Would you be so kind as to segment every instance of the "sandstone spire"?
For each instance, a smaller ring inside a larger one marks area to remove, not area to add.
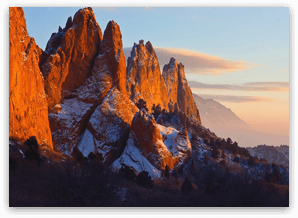
[[[53,33],[46,47],[46,52],[49,56],[48,58],[42,66],[42,70],[45,77],[45,87],[48,98],[49,109],[51,110],[55,105],[59,103],[62,98],[69,95],[77,88],[81,86],[90,75],[92,70],[94,59],[98,55],[99,47],[102,37],[102,33],[100,28],[96,21],[92,8],[84,8],[75,13],[73,20],[69,17],[64,29],[60,27],[58,33]]]
[[[146,100],[149,111],[151,111],[153,104],[158,105],[159,103],[162,109],[168,109],[168,100],[166,86],[160,71],[160,67],[158,61],[158,59],[152,45],[149,41],[144,45],[144,41],[140,39],[139,44],[135,43],[132,49],[131,54],[127,61],[127,91],[131,99],[136,103],[140,99]]]
[[[9,10],[9,137],[14,138],[23,142],[31,136],[35,136],[39,144],[46,144],[52,147],[52,141],[51,132],[49,127],[48,114],[48,108],[47,100],[44,89],[44,79],[39,67],[39,63],[42,55],[42,51],[36,44],[33,38],[29,37],[27,31],[23,8],[10,7]]]
[[[164,66],[162,75],[166,84],[170,103],[169,104],[173,109],[176,103],[179,108],[179,109],[186,113],[188,116],[192,116],[198,120],[200,122],[200,118],[199,111],[193,98],[191,89],[188,85],[187,79],[186,79],[184,70],[184,66],[182,63],[178,64],[178,62],[173,58],[171,58],[169,62],[169,63]]]
[[[110,20],[104,32],[104,36],[101,44],[99,54],[95,60],[92,75],[87,81],[88,86],[84,86],[81,92],[86,93],[85,87],[95,87],[104,97],[94,111],[87,124],[86,130],[78,146],[85,156],[91,151],[96,151],[102,154],[105,162],[110,164],[120,156],[125,146],[129,133],[130,126],[134,115],[139,110],[132,101],[131,101],[126,93],[126,70],[125,57],[123,53],[122,36],[120,28],[116,22]]]
[[[93,72],[97,71],[101,72],[101,80],[106,82],[110,82],[118,88],[121,93],[126,94],[126,66],[124,52],[123,54],[122,36],[119,25],[115,21],[110,21],[107,26],[104,32],[104,36],[101,44],[99,54],[96,59],[94,65]]]

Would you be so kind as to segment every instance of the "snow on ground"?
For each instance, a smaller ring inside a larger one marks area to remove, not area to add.
[[[189,139],[188,141],[188,137],[183,137],[180,133],[178,136],[179,131],[172,127],[166,127],[159,124],[157,124],[158,127],[160,131],[160,134],[165,138],[164,143],[169,151],[175,156],[179,156],[181,152],[184,153],[189,151],[190,149],[191,151],[191,145]]]
[[[133,168],[136,173],[137,174],[144,170],[148,172],[152,179],[156,179],[160,178],[161,174],[161,171],[160,171],[153,166],[140,152],[134,145],[134,141],[131,135],[130,134],[129,140],[128,138],[127,144],[122,154],[117,160],[112,163],[111,168],[116,171],[119,171],[122,166],[125,165],[129,167]]]
[[[157,124],[164,141],[163,142],[169,151],[172,153],[173,157],[179,157],[179,162],[178,166],[185,162],[191,153],[192,147],[187,135],[184,135],[173,127],[166,127],[159,124]]]
[[[84,156],[88,156],[89,153],[94,151],[94,145],[93,136],[91,132],[87,129],[86,129],[85,133],[84,133],[82,138],[78,146],[78,149],[82,152]]]

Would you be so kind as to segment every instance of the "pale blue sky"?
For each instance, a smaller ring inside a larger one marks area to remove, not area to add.
[[[151,42],[154,47],[178,48],[189,49],[202,53],[216,56],[233,61],[239,60],[260,65],[256,68],[223,75],[211,76],[202,75],[198,74],[194,75],[187,75],[189,79],[196,80],[201,82],[212,83],[226,82],[233,83],[241,83],[251,81],[280,81],[284,82],[288,81],[288,74],[283,71],[289,70],[289,9],[285,7],[182,7],[137,8],[121,7],[123,8],[93,8],[98,23],[103,32],[109,20],[115,20],[120,26],[123,38],[123,43],[124,47],[132,47],[134,42],[138,42],[140,38]],[[50,8],[28,8],[24,7],[25,17],[27,21],[27,26],[30,36],[34,37],[38,45],[44,50],[46,44],[52,33],[57,31],[60,24],[63,28],[69,16],[73,16],[78,9],[77,7],[67,8],[52,7]]]
[[[185,7],[133,8],[129,7],[115,8],[92,8],[103,33],[108,22],[112,19],[119,24],[122,33],[123,47],[130,48],[142,38],[145,42],[151,41],[152,45],[168,59],[171,54],[180,62],[184,58],[185,68],[187,79],[206,84],[223,85],[242,85],[249,82],[263,82],[262,87],[273,82],[289,82],[289,8],[284,7]],[[194,93],[210,96],[232,110],[245,121],[258,130],[275,134],[288,135],[289,113],[289,93],[287,88],[277,91],[249,91],[208,89],[204,88],[196,89],[192,88]],[[68,17],[73,16],[79,8],[63,8],[54,7],[50,8],[24,8],[28,31],[30,36],[34,37],[37,43],[43,50],[52,33],[57,31],[59,26],[64,27]],[[265,100],[254,102],[227,102],[225,96],[220,95],[241,97],[245,99],[256,97]],[[199,69],[196,74],[190,73],[190,68],[194,68],[197,64]],[[210,66],[210,73],[200,73],[200,66],[207,72]],[[188,58],[189,53],[194,56]],[[269,117],[268,111],[272,112]]]

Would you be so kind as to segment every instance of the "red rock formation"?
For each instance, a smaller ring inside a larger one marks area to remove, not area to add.
[[[131,102],[126,94],[126,70],[125,59],[122,48],[122,37],[119,26],[114,21],[110,21],[105,30],[103,39],[100,44],[98,54],[94,61],[92,70],[89,76],[84,81],[80,81],[81,85],[70,94],[60,100],[58,110],[54,106],[54,111],[49,115],[51,128],[53,132],[53,139],[55,146],[66,153],[70,153],[72,148],[78,145],[83,152],[96,150],[95,144],[106,137],[106,143],[111,150],[108,155],[102,152],[108,161],[118,155],[119,149],[124,146],[120,142],[127,134],[134,113],[138,110],[135,105]],[[107,128],[100,129],[97,123],[99,118],[103,120],[108,120],[109,122],[100,123],[105,127],[109,127],[122,130],[115,135],[116,140],[107,137],[106,134]],[[94,139],[91,144],[95,148],[90,150],[90,145],[87,150],[81,142],[84,141],[87,135]],[[76,79],[71,77],[66,77],[64,84],[69,79]],[[110,108],[105,106],[111,104]],[[112,122],[117,119],[119,122]]]
[[[128,58],[127,63],[127,91],[130,98],[132,100],[136,103],[140,99],[146,100],[149,111],[151,111],[153,104],[157,105],[160,104],[161,108],[168,110],[168,99],[166,86],[160,71],[160,68],[156,54],[150,42],[148,41],[145,46],[142,39],[141,41],[140,39],[139,44],[134,44],[131,53],[131,57]]]
[[[95,60],[92,75],[87,81],[86,86],[83,86],[79,93],[90,93],[89,88],[97,84],[96,87],[105,96],[100,105],[96,108],[89,121],[83,137],[78,146],[86,156],[90,152],[95,150],[102,154],[105,162],[110,163],[120,156],[124,148],[129,132],[129,128],[134,115],[139,110],[128,97],[126,93],[126,70],[125,57],[123,53],[122,36],[119,25],[113,21],[110,21],[105,30],[103,40],[101,44],[99,54]],[[91,97],[88,96],[83,96],[79,98],[85,101]]]
[[[124,149],[129,133],[130,126],[135,113],[138,112],[138,109],[132,101],[128,98],[126,94],[122,94],[115,86],[109,92],[102,102],[96,109],[89,120],[86,130],[83,137],[78,146],[78,147],[83,153],[86,157],[91,151],[96,151],[102,154],[105,162],[107,163],[111,163],[119,157]]]
[[[104,36],[102,42],[100,46],[99,54],[96,58],[94,63],[93,72],[100,72],[99,80],[106,83],[110,83],[116,87],[122,94],[126,94],[126,70],[125,57],[123,53],[122,36],[119,25],[112,20],[108,23],[106,28],[104,32]]]
[[[134,144],[145,158],[155,167],[159,170],[165,169],[166,165],[171,169],[176,165],[180,162],[178,157],[173,157],[171,153],[163,142],[162,135],[161,137],[160,131],[154,119],[153,115],[148,113],[142,108],[134,117],[132,122],[130,136],[134,140]]]
[[[59,104],[62,98],[69,95],[77,88],[81,86],[90,75],[92,70],[94,60],[99,51],[99,45],[102,39],[102,33],[100,28],[96,21],[92,8],[85,8],[80,10],[74,15],[74,19],[69,18],[64,29],[59,28],[59,32],[53,33],[48,43],[47,42],[46,52],[49,56],[48,58],[42,66],[42,70],[45,77],[45,87],[48,98],[49,109],[51,110],[57,104]]]
[[[48,109],[47,99],[44,90],[44,79],[39,67],[39,63],[42,55],[42,51],[36,44],[33,38],[29,37],[27,32],[23,9],[22,8],[10,7],[9,10],[9,137],[14,138],[23,142],[31,136],[35,136],[39,144],[46,144],[52,147],[52,141],[51,132],[49,127],[48,114]]]
[[[192,116],[200,122],[200,118],[199,111],[193,98],[191,89],[188,85],[187,79],[186,79],[184,70],[184,66],[182,63],[178,64],[178,62],[173,58],[171,58],[169,62],[169,63],[164,66],[162,75],[166,84],[168,92],[170,108],[174,109],[176,103],[178,107],[178,108],[184,112],[189,116]]]

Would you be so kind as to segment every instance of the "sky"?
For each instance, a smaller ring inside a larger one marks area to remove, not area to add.
[[[174,57],[185,65],[185,73],[193,92],[204,98],[212,98],[227,107],[256,130],[268,133],[285,136],[289,136],[289,8],[285,7],[149,7],[138,8],[138,7],[107,8],[92,7],[103,33],[108,21],[113,20],[119,24],[122,33],[123,47],[130,48],[141,39],[151,42],[157,53],[161,69],[169,61],[169,57]],[[53,32],[57,32],[59,26],[64,27],[68,17],[73,16],[79,8],[60,8],[56,7],[32,8],[23,7],[29,35],[34,38],[39,46],[44,50],[48,40]]]

